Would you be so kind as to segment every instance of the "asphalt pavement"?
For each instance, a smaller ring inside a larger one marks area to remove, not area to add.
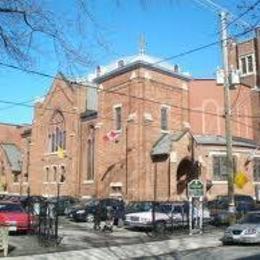
[[[8,256],[13,257],[9,259],[37,259],[41,260],[54,259],[112,259],[151,258],[159,256],[166,257],[172,257],[168,259],[174,259],[173,255],[177,257],[184,256],[183,252],[190,252],[190,250],[197,250],[203,248],[215,248],[221,246],[220,238],[223,234],[223,230],[217,229],[208,230],[204,234],[189,236],[187,230],[180,232],[179,231],[155,236],[151,233],[132,231],[121,228],[114,228],[114,232],[110,233],[98,232],[92,229],[93,224],[87,223],[77,223],[71,222],[62,217],[59,230],[59,234],[63,237],[60,245],[56,247],[43,247],[39,245],[36,236],[24,235],[16,235],[10,237],[10,250]]]

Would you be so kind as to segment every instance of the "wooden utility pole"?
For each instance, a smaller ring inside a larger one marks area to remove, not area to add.
[[[227,13],[222,11],[220,15],[221,19],[221,43],[223,59],[224,79],[224,100],[225,122],[225,126],[226,148],[226,152],[227,156],[226,161],[226,165],[228,180],[228,185],[229,207],[229,212],[233,214],[235,212],[234,193],[234,175],[233,166],[232,143],[232,138],[231,119],[232,115],[230,99],[230,73],[228,61],[228,48],[227,17]],[[230,222],[233,222],[232,217]]]

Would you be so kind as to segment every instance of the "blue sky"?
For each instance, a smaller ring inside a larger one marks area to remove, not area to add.
[[[95,20],[99,25],[98,30],[108,48],[103,48],[92,40],[92,34],[98,28],[88,24],[88,32],[90,36],[85,39],[85,43],[92,58],[92,64],[87,67],[81,68],[81,75],[92,71],[98,64],[104,65],[122,56],[135,55],[138,51],[138,41],[141,34],[144,33],[147,44],[147,54],[160,58],[168,57],[213,41],[217,40],[219,37],[217,33],[219,24],[218,16],[214,13],[191,0],[146,0],[147,5],[144,7],[140,4],[140,0],[121,0],[117,5],[114,0],[91,0],[91,11]],[[1,103],[1,101],[26,102],[30,105],[30,101],[45,94],[51,84],[51,80],[46,78],[9,69],[0,66],[0,84],[1,88],[0,108],[0,121],[8,123],[30,123],[33,115],[33,109],[19,106],[12,106]],[[187,71],[191,73],[193,77],[214,77],[215,69],[221,64],[220,47],[218,45],[187,56],[172,60],[169,62],[179,64],[183,71]],[[37,62],[33,67],[35,70],[50,74],[55,75],[58,69],[57,62],[54,57],[43,56],[39,55]],[[76,19],[73,13],[69,11],[74,3],[74,0],[63,0],[59,1],[48,1],[49,8],[52,8],[63,15],[69,14],[72,19]],[[215,2],[227,8],[236,14],[240,13],[235,8],[236,0],[225,1],[215,0]]]

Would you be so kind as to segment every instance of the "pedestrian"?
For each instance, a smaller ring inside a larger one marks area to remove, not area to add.
[[[125,214],[125,205],[123,200],[121,196],[119,199],[118,205],[116,206],[115,215],[115,225],[119,226],[117,227],[121,227],[123,226],[123,222]]]
[[[94,230],[100,230],[101,228],[101,211],[102,211],[100,202],[97,202],[97,203],[94,214]]]

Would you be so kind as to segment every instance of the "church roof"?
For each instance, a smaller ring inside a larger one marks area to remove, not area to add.
[[[99,72],[96,72],[88,75],[88,80],[94,82],[98,83],[117,74],[123,73],[136,67],[141,66],[147,67],[153,70],[160,71],[171,75],[178,78],[189,81],[191,78],[190,74],[186,72],[181,72],[178,67],[177,70],[177,65],[173,65],[163,61],[161,59],[153,57],[149,55],[143,54],[137,54],[137,55],[120,58],[105,66],[99,66],[98,68]]]
[[[22,153],[18,147],[14,144],[10,143],[11,144],[4,143],[0,144],[0,145],[4,151],[6,155],[10,166],[12,171],[15,172],[21,172],[22,170]]]

